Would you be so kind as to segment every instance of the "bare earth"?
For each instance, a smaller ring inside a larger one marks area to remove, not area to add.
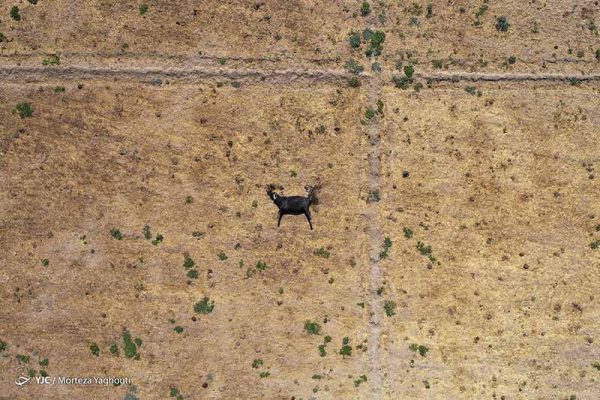
[[[140,1],[0,1],[0,399],[505,399],[600,399],[600,35],[600,6],[594,1],[416,2],[372,1],[368,15],[362,17],[360,1]],[[304,186],[319,184],[318,204],[312,205],[314,231],[302,216],[285,216],[277,229],[275,206],[265,194],[266,184],[283,185],[283,195],[304,195]],[[58,377],[128,377],[130,384],[59,384]],[[380,55],[365,55],[370,43],[368,28],[385,33]],[[349,45],[352,30],[360,37],[358,49]],[[21,375],[35,377],[21,387],[14,383]],[[499,15],[507,18],[508,29],[497,27]],[[351,72],[349,59],[365,70]],[[50,385],[35,382],[47,374]],[[18,5],[20,21],[10,16]]]

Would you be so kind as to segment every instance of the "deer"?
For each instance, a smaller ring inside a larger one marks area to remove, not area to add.
[[[305,188],[308,192],[308,196],[281,196],[274,191],[275,187],[274,185],[267,185],[267,194],[279,209],[278,214],[277,227],[280,227],[281,220],[284,215],[299,215],[304,214],[308,221],[310,230],[313,230],[312,221],[312,217],[309,209],[311,204],[316,204],[316,193],[317,187],[306,186]],[[280,189],[284,189],[281,186]]]

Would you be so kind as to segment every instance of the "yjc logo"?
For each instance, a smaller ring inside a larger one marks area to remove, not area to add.
[[[39,384],[50,384],[51,382],[50,377],[46,376],[44,377],[36,377],[36,383]]]
[[[30,377],[22,376],[15,381],[15,385],[22,386],[29,382],[31,378]]]

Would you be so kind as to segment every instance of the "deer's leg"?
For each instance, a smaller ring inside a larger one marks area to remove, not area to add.
[[[313,229],[311,219],[312,221],[312,218],[309,210],[305,208],[304,213],[309,223],[309,224],[311,230]]]
[[[278,221],[277,225],[279,228],[281,220],[283,215],[281,211],[282,210],[279,210],[278,215]]]

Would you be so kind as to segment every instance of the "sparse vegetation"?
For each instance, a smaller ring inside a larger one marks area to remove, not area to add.
[[[357,387],[362,383],[367,381],[367,376],[365,375],[360,375],[358,379],[354,380],[354,386]]]
[[[343,356],[344,357],[353,355],[352,354],[352,348],[349,344],[349,339],[348,337],[344,337],[342,342],[342,346],[340,350],[339,349],[339,354]]]
[[[100,353],[100,349],[98,345],[95,343],[91,343],[89,347],[90,350],[92,354],[93,355],[97,357],[98,357]]]
[[[223,261],[227,260],[228,257],[227,256],[225,253],[225,252],[222,251],[218,253],[217,256],[220,261]]]
[[[16,21],[21,21],[21,18],[18,6],[14,5],[10,10],[9,14],[12,19]]]
[[[349,35],[349,44],[352,49],[356,49],[360,47],[361,43],[361,39],[360,34],[354,31],[351,31]]]
[[[382,250],[379,255],[380,260],[381,259],[384,259],[388,257],[388,252],[392,245],[392,242],[390,238],[388,237],[386,237],[382,246]]]
[[[49,55],[48,58],[44,59],[41,63],[45,66],[58,65],[60,64],[60,58],[58,55],[54,54],[53,55]]]
[[[364,67],[354,60],[350,59],[352,60],[348,60],[344,65],[344,68],[350,72],[356,75],[360,74],[364,71]]]
[[[111,237],[116,240],[122,240],[123,238],[123,236],[119,229],[115,228],[112,228],[110,231]]]
[[[33,110],[30,103],[26,102],[21,102],[23,103],[18,103],[15,108],[15,111],[20,118],[28,118],[32,116],[33,112]]]
[[[307,320],[304,325],[304,329],[308,334],[312,334],[316,335],[320,333],[320,326],[318,323]]]
[[[49,264],[49,259],[45,258],[40,260],[42,261],[41,262],[42,266],[47,267]]]
[[[409,346],[409,350],[413,352],[418,352],[424,358],[429,350],[426,346],[422,345],[412,344]]]
[[[496,17],[496,29],[500,32],[505,32],[509,30],[510,25],[506,17],[504,16],[498,16],[500,17]]]
[[[405,238],[409,239],[412,238],[413,234],[413,231],[409,228],[404,226],[403,231]]]
[[[146,14],[149,8],[147,4],[143,3],[139,5],[139,14],[143,16],[144,15]]]
[[[194,311],[197,313],[204,314],[208,314],[212,312],[214,308],[214,301],[210,301],[209,297],[204,297],[202,300],[194,305]]]
[[[384,309],[386,314],[388,317],[391,317],[396,314],[395,313],[396,303],[388,300],[389,301],[385,301],[384,305]]]
[[[361,4],[360,8],[361,16],[366,16],[370,14],[370,5],[367,1],[363,1]]]
[[[124,354],[126,358],[130,358],[139,359],[140,357],[136,347],[141,346],[141,341],[138,337],[133,341],[131,340],[131,336],[128,330],[124,330],[122,335]]]
[[[330,252],[323,247],[321,247],[313,251],[313,254],[319,257],[326,258],[326,259],[330,257]]]

